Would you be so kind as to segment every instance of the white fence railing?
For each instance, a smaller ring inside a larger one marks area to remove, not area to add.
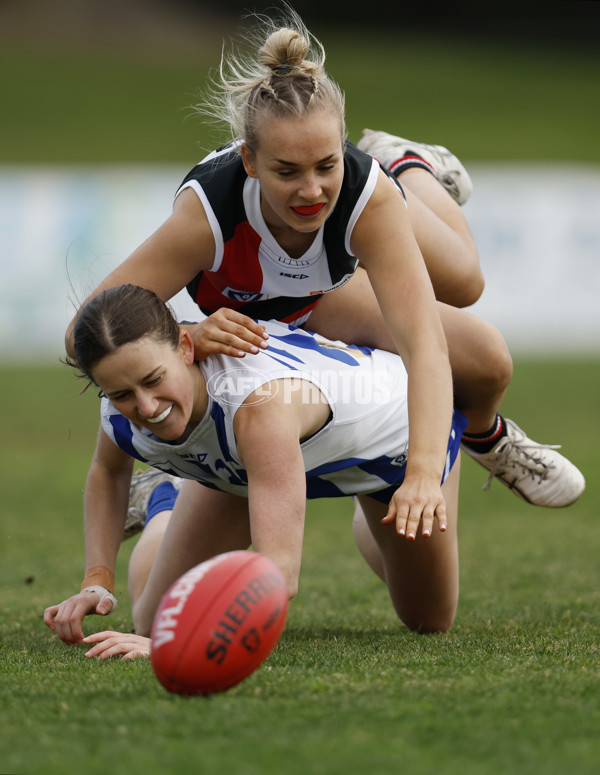
[[[0,357],[5,360],[45,357],[53,360],[62,354],[63,330],[73,311],[73,300],[80,300],[169,215],[174,191],[188,169],[184,167],[30,168],[0,167]],[[563,166],[499,165],[471,166],[475,189],[466,209],[478,246],[487,283],[483,298],[471,309],[501,329],[514,353],[600,353],[600,169]],[[184,292],[177,297],[174,305],[180,313],[192,307]]]

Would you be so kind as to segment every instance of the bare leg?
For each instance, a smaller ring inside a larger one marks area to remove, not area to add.
[[[172,511],[164,511],[155,515],[144,528],[130,557],[128,572],[128,582],[131,604],[135,605],[145,587],[169,521]]]
[[[133,606],[133,617],[136,634],[149,635],[155,613],[163,595],[174,581],[194,566],[220,553],[248,548],[251,542],[247,499],[206,488],[197,483],[186,481],[179,494],[146,584],[145,588]]]
[[[469,418],[468,433],[486,432],[494,422],[513,374],[512,359],[503,337],[495,327],[472,313],[439,303],[438,306],[448,345],[450,362],[452,368],[455,403]]]
[[[468,173],[457,157],[443,147],[416,142],[386,132],[365,129],[357,144],[359,148],[373,156],[396,177],[405,194],[412,228],[427,267],[437,299],[457,307],[467,306],[475,302],[483,292],[484,282],[477,252],[466,217],[460,206],[468,200],[473,188]],[[415,165],[416,157],[420,157],[428,169]]]
[[[367,564],[380,579],[385,582],[385,573],[382,555],[375,539],[370,529],[362,507],[358,499],[355,496],[354,501],[355,508],[353,522],[353,531],[355,542]]]
[[[469,418],[469,433],[482,433],[489,429],[493,423],[512,375],[512,360],[501,334],[491,325],[471,313],[438,302],[440,315],[447,340],[454,383],[455,403]],[[324,295],[310,317],[305,327],[330,338],[397,352],[365,270],[359,268],[350,281],[337,290]]]
[[[425,539],[418,533],[415,541],[408,541],[397,534],[393,525],[382,525],[381,521],[387,510],[386,505],[366,496],[358,496],[366,520],[380,553],[381,564],[375,559],[372,542],[367,541],[358,547],[365,552],[366,559],[378,574],[381,567],[396,612],[408,628],[421,632],[447,631],[452,625],[458,604],[459,586],[459,571],[457,525],[460,460],[457,460],[443,487],[447,507],[448,525],[446,532],[442,533],[435,529],[430,538]],[[359,538],[365,535],[361,527]]]
[[[423,169],[411,168],[402,173],[398,178],[406,195],[411,224],[424,259],[438,300],[457,307],[464,307],[475,303],[483,291],[484,279],[481,271],[477,249],[463,211],[433,175]]]

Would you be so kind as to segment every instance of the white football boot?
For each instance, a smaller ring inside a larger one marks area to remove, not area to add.
[[[489,489],[493,478],[497,478],[522,499],[534,505],[555,508],[566,507],[575,502],[585,489],[585,480],[578,468],[562,455],[556,451],[559,447],[555,445],[543,445],[532,440],[511,420],[503,418],[507,432],[490,452],[479,454],[463,443],[462,449],[491,473],[483,489]]]
[[[473,187],[469,174],[456,156],[443,146],[419,143],[395,136],[385,132],[365,129],[362,136],[358,142],[357,147],[374,157],[393,174],[395,168],[399,167],[398,162],[412,156],[417,156],[424,160],[434,172],[437,179],[459,205],[463,205],[470,197]]]
[[[146,520],[148,503],[150,498],[156,487],[165,482],[170,482],[176,490],[180,489],[184,480],[180,478],[153,468],[149,468],[142,472],[138,471],[132,478],[130,488],[128,511],[124,530],[123,541],[142,531]]]

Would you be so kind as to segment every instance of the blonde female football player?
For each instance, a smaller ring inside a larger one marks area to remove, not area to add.
[[[282,26],[266,21],[259,23],[257,52],[244,60],[226,56],[221,64],[221,89],[202,106],[229,124],[234,143],[210,156],[192,170],[178,190],[171,217],[96,289],[132,282],[151,289],[166,301],[185,286],[207,314],[223,307],[227,310],[192,332],[197,359],[216,351],[241,356],[267,346],[261,328],[246,316],[292,322],[329,337],[400,353],[408,372],[412,460],[416,461],[402,491],[409,502],[429,509],[439,499],[439,483],[430,475],[445,444],[454,399],[469,419],[464,449],[520,496],[540,506],[563,506],[572,503],[583,490],[583,477],[565,459],[528,438],[518,427],[497,413],[512,372],[512,362],[500,333],[483,321],[455,307],[474,302],[483,287],[476,251],[459,203],[471,192],[467,173],[455,157],[440,146],[422,146],[381,133],[366,133],[360,144],[368,153],[345,141],[344,96],[324,70],[324,49],[293,12]],[[376,156],[398,176],[385,172],[370,154]],[[71,327],[67,336],[67,350],[72,354]]]
[[[95,643],[90,655],[148,654],[148,635],[159,600],[171,583],[192,566],[219,553],[251,546],[275,561],[283,572],[291,598],[298,592],[306,498],[356,495],[361,506],[359,517],[369,528],[360,532],[359,546],[386,584],[398,615],[409,628],[425,632],[449,629],[458,602],[457,511],[459,446],[466,418],[455,410],[445,431],[446,442],[430,474],[440,482],[440,496],[434,504],[426,491],[417,507],[402,496],[402,486],[415,462],[408,445],[407,374],[400,357],[389,352],[348,346],[275,321],[264,323],[270,337],[269,349],[246,361],[219,354],[195,363],[190,334],[179,327],[167,307],[153,292],[130,285],[101,292],[82,311],[74,332],[77,366],[102,389],[101,429],[86,484],[85,507],[86,574],[81,592],[45,611],[44,620],[66,643],[81,642],[83,616],[114,604],[114,570],[125,519],[134,457],[185,480],[145,587],[132,604],[137,638],[104,633],[84,642]],[[202,508],[198,509],[197,490],[202,490]]]

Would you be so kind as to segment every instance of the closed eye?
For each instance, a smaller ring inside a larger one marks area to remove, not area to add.
[[[298,171],[294,169],[281,169],[277,171],[278,175],[282,177],[290,177],[298,173]],[[332,163],[331,164],[323,165],[317,167],[316,169],[318,172],[325,173],[335,170],[336,165]]]
[[[131,390],[124,390],[122,391],[116,391],[108,395],[109,400],[114,403],[123,402],[130,399],[133,394]],[[165,375],[165,372],[161,372],[155,376],[149,375],[142,380],[142,384],[144,388],[152,388],[157,386],[163,379]]]
[[[108,397],[111,402],[114,403],[122,402],[128,399],[131,395],[130,390],[125,392],[119,393],[109,395]]]

